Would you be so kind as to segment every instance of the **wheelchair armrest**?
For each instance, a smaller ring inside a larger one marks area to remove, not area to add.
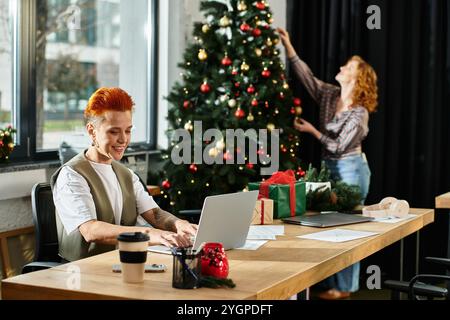
[[[22,269],[22,274],[23,274],[35,271],[47,269],[58,266],[64,264],[60,262],[40,261],[35,261],[25,265]]]
[[[448,281],[450,280],[450,276],[443,275],[429,274],[419,274],[415,276],[414,276],[409,283],[409,287],[408,296],[409,300],[413,300],[413,296],[418,293],[415,287],[416,287],[417,283],[419,279],[439,279]],[[445,295],[442,297],[446,297],[448,294],[447,289],[443,289],[442,292],[446,291],[445,292]]]
[[[443,265],[448,269],[450,269],[450,259],[446,258],[430,257],[425,257],[425,259],[426,261],[438,264]]]

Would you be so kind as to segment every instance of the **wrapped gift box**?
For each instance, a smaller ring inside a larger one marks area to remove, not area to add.
[[[256,201],[256,205],[254,210],[253,212],[253,216],[251,224],[254,225],[263,225],[272,224],[273,222],[274,203],[273,200],[269,199],[261,199]]]

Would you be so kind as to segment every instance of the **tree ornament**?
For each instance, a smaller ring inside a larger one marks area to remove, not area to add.
[[[238,75],[238,70],[235,68],[233,68],[232,73],[233,77],[234,76]]]
[[[279,38],[275,38],[274,40],[273,38],[273,42],[276,46],[279,42]]]
[[[246,166],[247,169],[252,170],[254,168],[254,164],[252,163],[247,163]]]
[[[198,171],[198,167],[194,164],[191,164],[189,167],[189,171],[192,173],[196,173]]]
[[[290,88],[288,83],[286,82],[284,82],[283,87],[283,89],[288,90]]]
[[[272,47],[273,43],[270,37],[266,40],[266,45],[270,47],[271,45]]]
[[[171,185],[171,182],[170,184],[169,179],[168,181],[167,179],[162,182],[162,187],[165,189],[170,189]]]
[[[188,131],[193,131],[193,126],[191,121],[187,122],[184,126],[184,129]]]
[[[254,37],[258,37],[261,36],[262,31],[258,28],[254,28],[256,29],[253,29],[252,34]]]
[[[231,108],[232,108],[236,107],[237,103],[238,102],[234,99],[230,99],[228,102],[228,106]]]
[[[295,115],[296,113],[296,109],[293,107],[291,107],[290,112],[291,114]]]
[[[302,109],[299,105],[298,107],[295,107],[295,111],[296,115],[300,116],[302,113]]]
[[[244,61],[241,65],[241,70],[244,72],[248,72],[250,70],[250,66]]]
[[[229,26],[230,24],[230,20],[227,16],[223,16],[220,20],[219,23],[220,27],[225,28]]]
[[[247,10],[247,6],[244,1],[240,1],[238,4],[237,9],[240,11],[245,11]]]
[[[219,100],[221,103],[225,103],[229,98],[228,95],[224,94],[225,95],[221,95],[219,98]]]
[[[271,72],[266,68],[265,67],[261,74],[264,78],[269,78],[271,76]]]
[[[275,129],[275,125],[271,123],[269,123],[267,124],[267,128],[269,131],[273,131]]]
[[[301,104],[301,99],[296,97],[296,98],[293,99],[293,102],[295,106],[300,106]]]
[[[222,65],[227,67],[228,66],[232,65],[232,60],[227,56],[226,56],[222,59],[221,63]]]
[[[231,160],[233,159],[233,155],[228,151],[227,151],[223,154],[223,158],[226,162],[227,160]]]
[[[279,95],[279,99],[283,100],[285,97],[284,93],[282,92],[280,92]]]
[[[249,24],[245,23],[243,23],[242,25],[241,23],[240,30],[243,32],[248,32],[251,28]]]
[[[243,119],[241,118],[245,117],[245,112],[240,108],[238,108],[235,113],[235,117],[239,119]]]
[[[217,140],[216,146],[215,144],[216,149],[221,150],[225,149],[225,145],[226,147],[224,140],[222,139],[218,141]]]
[[[206,93],[205,94],[210,92],[211,88],[209,84],[206,82],[205,82],[200,86],[200,90],[202,93]]]
[[[255,53],[257,57],[261,57],[262,53],[262,50],[258,48],[256,48],[255,51]]]
[[[188,102],[187,100],[183,102],[183,107],[184,109],[188,109],[189,108],[191,104],[189,100]]]
[[[252,122],[254,121],[254,117],[252,113],[248,113],[250,114],[247,116],[247,121]]]
[[[250,85],[247,89],[247,93],[252,94],[256,93],[255,92],[255,87],[252,85]]]
[[[235,82],[235,84],[234,84],[236,88],[239,88],[240,86],[240,82]]]
[[[208,57],[207,53],[205,49],[200,49],[198,55],[198,59],[201,61],[205,61]]]
[[[219,155],[219,150],[215,148],[213,148],[208,151],[208,155],[213,158],[217,157],[218,153]]]
[[[255,5],[257,9],[262,10],[264,10],[266,7],[266,5],[264,1],[257,1]]]
[[[253,107],[257,107],[259,103],[257,99],[253,99],[251,102],[251,104]]]
[[[206,34],[207,33],[209,32],[210,28],[211,27],[207,24],[204,24],[202,27],[202,32]]]
[[[265,101],[265,108],[269,108],[269,104],[268,101]]]

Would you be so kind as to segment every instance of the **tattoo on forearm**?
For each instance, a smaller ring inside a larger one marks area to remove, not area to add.
[[[172,214],[159,208],[153,210],[154,214],[154,218],[155,220],[153,225],[157,228],[176,232],[175,223],[178,219]]]

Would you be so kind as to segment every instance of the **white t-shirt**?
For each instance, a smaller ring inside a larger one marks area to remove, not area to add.
[[[68,235],[75,230],[82,224],[88,221],[97,219],[95,206],[89,185],[83,177],[69,166],[65,166],[61,170],[59,174],[53,190],[54,203],[62,223]],[[112,168],[112,165],[106,164],[101,164],[89,161],[92,166],[102,181],[111,204],[116,224],[120,225],[123,203],[123,198],[119,182]],[[151,209],[159,207],[149,194],[145,190],[137,175],[131,169],[132,178],[138,214],[142,214]],[[145,221],[141,216],[139,221]]]

